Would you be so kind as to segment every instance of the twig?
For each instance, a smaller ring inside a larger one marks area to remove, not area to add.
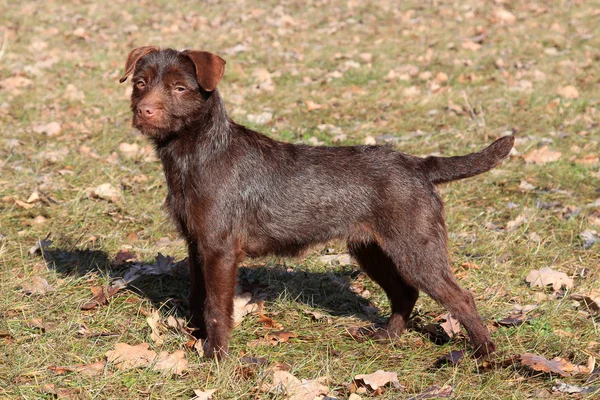
[[[0,60],[2,59],[5,53],[8,41],[8,28],[5,27],[4,29],[4,33],[3,37],[2,46],[0,49]]]

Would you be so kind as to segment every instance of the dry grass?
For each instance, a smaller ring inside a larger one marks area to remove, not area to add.
[[[531,352],[549,357],[561,356],[580,364],[600,355],[598,321],[576,309],[569,295],[545,298],[523,282],[528,271],[549,266],[576,277],[573,292],[584,294],[599,291],[600,243],[584,250],[581,232],[598,227],[600,178],[598,119],[599,3],[579,1],[426,1],[382,1],[190,2],[67,1],[44,2],[0,0],[0,37],[4,34],[0,57],[0,243],[0,398],[53,398],[43,386],[80,390],[61,395],[86,398],[191,398],[193,389],[217,388],[216,398],[283,398],[254,392],[276,362],[289,364],[294,375],[304,380],[327,376],[332,397],[347,398],[347,385],[356,374],[385,370],[397,372],[405,393],[387,389],[379,398],[407,398],[433,385],[453,385],[456,398],[527,398],[552,387],[557,376],[530,373],[516,366],[480,373],[475,360],[466,359],[457,367],[433,368],[436,357],[469,346],[460,338],[440,347],[413,329],[389,347],[353,340],[347,329],[383,321],[388,308],[383,292],[366,279],[360,282],[371,292],[370,300],[332,285],[331,272],[354,283],[359,276],[354,267],[328,267],[318,259],[327,247],[314,249],[305,260],[258,259],[240,273],[266,292],[265,313],[299,336],[279,346],[251,348],[246,343],[267,333],[254,316],[248,316],[234,332],[230,359],[218,364],[189,353],[190,373],[177,378],[143,369],[117,371],[109,364],[101,375],[89,377],[77,373],[57,374],[47,367],[100,362],[115,343],[152,343],[145,313],[153,306],[165,314],[185,312],[186,280],[165,276],[141,279],[92,312],[79,309],[90,297],[89,287],[109,281],[116,252],[128,247],[144,260],[152,261],[158,251],[182,259],[185,251],[161,207],[166,190],[159,163],[142,154],[130,160],[118,148],[124,142],[146,146],[145,140],[131,131],[127,87],[117,84],[128,50],[143,45],[210,50],[228,61],[221,92],[234,119],[282,140],[332,143],[336,134],[345,133],[343,144],[363,143],[367,136],[392,140],[399,150],[415,154],[463,154],[482,147],[507,131],[517,131],[516,155],[494,172],[441,188],[446,205],[452,257],[463,285],[474,291],[481,314],[490,322],[508,315],[514,304],[540,304],[533,320],[518,327],[494,329],[493,336],[501,351],[508,354]],[[560,160],[542,165],[525,163],[521,155],[544,145],[562,153]],[[249,379],[239,374],[237,367],[243,353],[270,360]],[[107,182],[123,190],[117,203],[89,197],[87,191]],[[45,295],[25,295],[21,287],[35,276],[43,276],[56,290]],[[29,257],[28,248],[49,234],[53,240],[49,269],[41,257]],[[423,323],[429,323],[444,310],[423,295],[415,311]],[[159,350],[175,351],[185,344],[185,335],[170,331]],[[51,137],[34,129],[53,120],[61,125],[61,134]],[[24,202],[36,189],[43,198],[28,209],[14,202],[15,197]],[[82,326],[110,336],[83,337],[77,333]],[[313,321],[306,310],[325,312],[331,320]],[[573,99],[556,91],[569,85],[579,91]],[[251,116],[267,112],[273,117],[261,126]],[[585,376],[561,379],[582,386]],[[526,217],[522,225],[506,229],[518,216]],[[511,11],[514,21],[497,13],[499,7]],[[536,187],[525,191],[518,187],[523,179]],[[46,329],[32,327],[32,319],[42,319]],[[273,82],[272,91],[263,84],[267,74]],[[379,313],[369,314],[365,306],[380,307]],[[475,263],[479,268],[461,269],[463,263]],[[310,110],[307,100],[322,107]],[[343,252],[342,245],[328,245]]]

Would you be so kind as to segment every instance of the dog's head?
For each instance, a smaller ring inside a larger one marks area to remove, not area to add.
[[[126,61],[125,72],[119,82],[123,82],[132,74],[133,90],[131,97],[131,108],[133,112],[133,126],[137,128],[144,134],[151,137],[159,137],[185,129],[203,116],[206,102],[223,77],[225,62],[222,58],[207,52],[190,50],[178,51],[171,49],[160,49],[156,47],[140,47],[131,51]]]

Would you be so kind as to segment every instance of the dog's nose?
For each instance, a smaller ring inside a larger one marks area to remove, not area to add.
[[[151,118],[155,115],[156,111],[156,107],[150,104],[140,104],[137,108],[137,110],[138,116],[147,118]]]

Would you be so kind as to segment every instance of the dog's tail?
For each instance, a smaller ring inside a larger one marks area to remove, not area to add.
[[[483,173],[495,167],[508,157],[514,143],[514,136],[506,136],[497,140],[489,146],[481,151],[463,156],[447,157],[438,157],[432,156],[422,159],[423,166],[431,182],[435,184],[443,183],[470,177]]]

